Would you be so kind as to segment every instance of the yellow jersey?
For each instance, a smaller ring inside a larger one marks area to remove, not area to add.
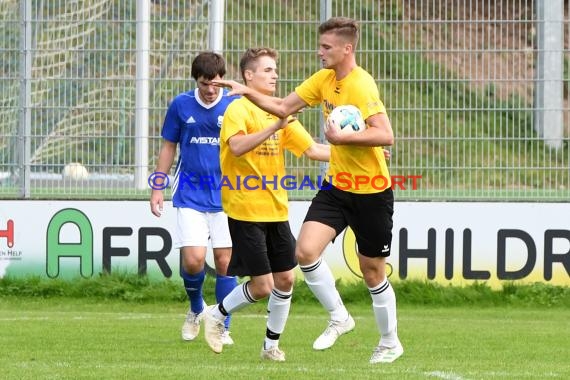
[[[333,109],[338,106],[351,104],[359,108],[365,120],[372,115],[379,113],[386,113],[385,107],[379,96],[378,88],[372,76],[360,67],[356,67],[344,78],[340,81],[336,80],[335,71],[330,69],[321,69],[306,80],[295,89],[296,94],[310,106],[321,104],[325,120]],[[355,193],[376,193],[391,187],[391,180],[382,147],[370,147],[347,145],[331,145],[331,155],[327,178],[332,179],[333,185],[339,189]]]
[[[226,214],[230,217],[237,220],[259,222],[276,222],[288,220],[288,201],[287,188],[291,185],[290,176],[286,176],[284,150],[289,150],[299,158],[315,141],[298,121],[292,121],[284,128],[279,130],[257,147],[239,157],[234,156],[229,149],[228,140],[233,136],[239,133],[246,135],[258,132],[276,123],[279,119],[275,116],[262,110],[246,98],[242,97],[234,101],[229,105],[224,114],[220,136],[220,156],[222,176],[221,189],[222,206]]]

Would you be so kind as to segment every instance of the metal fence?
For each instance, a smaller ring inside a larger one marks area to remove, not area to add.
[[[0,9],[0,198],[147,199],[150,190],[144,187],[145,176],[153,170],[160,145],[160,130],[169,99],[194,86],[190,74],[191,59],[201,50],[218,49],[225,55],[229,68],[226,78],[239,79],[238,61],[243,51],[250,46],[270,46],[279,50],[279,95],[283,96],[320,67],[317,57],[317,27],[326,17],[341,15],[360,20],[361,32],[357,61],[376,78],[397,138],[390,162],[391,174],[400,176],[395,191],[398,200],[508,200],[566,201],[570,199],[570,172],[568,80],[569,64],[567,7],[562,0],[415,0],[296,1],[250,0],[155,0],[151,2],[110,0],[1,0]],[[288,172],[297,175],[316,175],[324,169],[317,163],[288,156]],[[322,139],[320,111],[314,107],[301,114],[301,120],[314,137]],[[291,199],[308,199],[312,191],[291,192]]]

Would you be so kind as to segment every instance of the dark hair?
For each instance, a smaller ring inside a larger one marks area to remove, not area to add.
[[[246,70],[255,70],[257,61],[260,57],[264,56],[268,56],[272,58],[277,62],[278,55],[277,50],[270,48],[261,47],[259,48],[248,48],[245,52],[241,58],[240,63],[240,69],[243,80],[246,82],[244,74]]]
[[[191,72],[191,76],[196,80],[201,77],[203,77],[208,80],[214,79],[218,74],[222,79],[226,72],[225,61],[223,57],[219,54],[212,52],[202,52],[194,58],[192,63]]]
[[[318,29],[319,35],[326,33],[331,32],[342,37],[351,42],[353,46],[353,50],[355,49],[358,43],[359,37],[359,26],[357,21],[353,19],[344,17],[332,17],[320,25]]]

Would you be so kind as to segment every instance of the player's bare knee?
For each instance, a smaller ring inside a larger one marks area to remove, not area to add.
[[[274,274],[274,287],[281,291],[285,292],[289,292],[292,288],[295,280],[295,276],[293,271],[288,271],[286,272],[281,272],[277,275],[278,274]]]
[[[250,287],[250,292],[253,298],[257,300],[259,300],[267,297],[271,294],[272,287],[264,286],[263,286],[252,289]]]
[[[186,273],[192,274],[196,274],[204,270],[204,263],[197,262],[193,262],[189,263],[190,262],[184,262],[183,264],[183,268]]]
[[[302,245],[297,244],[296,250],[295,253],[297,259],[300,265],[308,265],[317,261],[320,255],[320,252],[316,252],[312,251],[307,247]]]
[[[371,286],[375,286],[384,280],[386,276],[385,274],[385,270],[383,265],[373,265],[369,262],[364,261],[360,260],[360,269],[363,275],[364,280],[367,285]]]
[[[256,278],[251,280],[248,286],[248,289],[253,298],[258,299],[258,300],[267,297],[271,292],[274,286],[273,279],[269,276],[263,276],[263,278]]]
[[[385,280],[385,276],[378,273],[371,272],[367,274],[363,273],[363,277],[365,282],[367,286],[371,288],[376,286]]]
[[[223,271],[224,276],[225,274],[231,258],[231,249],[224,249],[217,248],[215,249],[214,250],[214,264],[217,272],[221,274],[222,274]]]
[[[228,266],[229,264],[229,258],[219,258],[218,260],[214,260],[215,267],[216,269],[216,273],[220,274],[221,275],[226,275]]]

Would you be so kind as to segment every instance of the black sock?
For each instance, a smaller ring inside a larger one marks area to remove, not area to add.
[[[274,332],[269,329],[266,329],[266,336],[268,339],[275,340],[279,340],[280,336],[280,334]]]
[[[223,303],[219,303],[218,308],[221,314],[225,315],[223,316],[228,316],[229,313],[226,311],[223,305]]]

